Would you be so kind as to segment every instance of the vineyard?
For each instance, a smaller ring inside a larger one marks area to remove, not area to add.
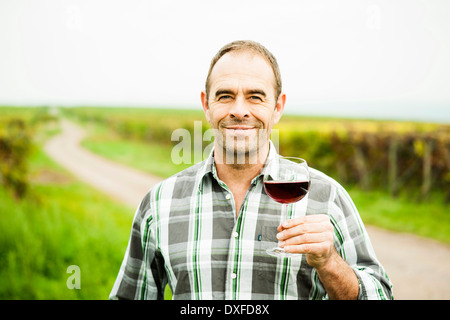
[[[446,202],[450,202],[450,125],[404,122],[316,118],[285,115],[274,129],[278,129],[277,141],[280,154],[306,158],[311,166],[325,172],[343,184],[357,186],[363,190],[387,189],[394,197],[403,192],[417,200],[426,200],[431,192],[443,193]],[[182,128],[194,135],[200,121],[202,134],[209,128],[202,111],[161,109],[99,108],[71,108],[64,111],[67,115],[82,122],[92,122],[104,125],[111,129],[125,139],[159,143],[168,146],[175,146],[178,142],[171,139],[174,130]],[[212,142],[202,140],[202,149]]]
[[[298,129],[299,125],[294,122],[290,125],[280,125],[280,153],[303,155],[309,159],[312,165],[330,174],[345,184],[355,184],[364,190],[368,190],[376,188],[387,188],[395,197],[402,189],[420,199],[427,197],[431,191],[443,191],[448,202],[450,198],[450,126],[438,125],[431,125],[395,122],[348,122],[343,121],[337,126],[331,126],[327,129]]]

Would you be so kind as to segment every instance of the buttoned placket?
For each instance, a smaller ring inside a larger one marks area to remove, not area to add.
[[[239,253],[241,242],[239,231],[245,226],[241,225],[242,219],[242,211],[246,204],[251,193],[255,187],[259,179],[262,179],[263,174],[262,172],[252,179],[251,184],[245,196],[240,209],[239,215],[236,215],[235,201],[231,191],[225,183],[218,178],[216,169],[214,163],[212,163],[211,171],[214,178],[222,188],[225,193],[225,199],[232,202],[230,204],[233,209],[232,212],[234,219],[234,225],[230,236],[227,267],[225,281],[225,300],[234,300],[239,299],[239,284],[240,284],[238,263],[240,258]]]
[[[239,231],[246,227],[242,223],[243,215],[243,208],[245,208],[251,193],[255,187],[259,176],[257,176],[252,181],[241,206],[240,211],[236,219],[234,199],[232,194],[228,187],[221,180],[219,183],[227,193],[225,197],[227,200],[231,201],[232,208],[234,208],[233,213],[235,223],[230,238],[230,245],[228,255],[229,256],[226,273],[226,282],[225,286],[226,290],[225,295],[225,300],[234,300],[239,299],[239,287],[240,283],[239,272],[239,263],[240,257],[239,252],[241,248],[241,240]]]

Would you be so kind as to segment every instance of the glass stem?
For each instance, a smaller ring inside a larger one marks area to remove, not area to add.
[[[287,220],[288,220],[288,204],[283,204],[282,207],[281,219],[281,223],[282,223]]]

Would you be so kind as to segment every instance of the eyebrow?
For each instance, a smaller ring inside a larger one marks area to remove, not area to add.
[[[250,89],[252,90],[248,90],[244,93],[247,95],[257,94],[262,96],[266,98],[266,94],[263,90],[259,89]],[[217,97],[224,94],[234,94],[236,93],[232,90],[228,89],[220,89],[215,92],[215,97]]]
[[[250,94],[258,94],[264,97],[266,97],[266,93],[262,90],[258,89],[252,89],[254,90],[249,90],[245,93]]]
[[[235,93],[231,90],[227,89],[220,89],[215,92],[215,97],[217,97],[224,94],[233,94]]]

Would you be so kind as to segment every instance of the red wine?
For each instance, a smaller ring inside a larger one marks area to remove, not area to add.
[[[286,204],[296,202],[302,199],[307,193],[309,189],[310,181],[264,181],[264,187],[266,192],[271,198],[280,203]]]

